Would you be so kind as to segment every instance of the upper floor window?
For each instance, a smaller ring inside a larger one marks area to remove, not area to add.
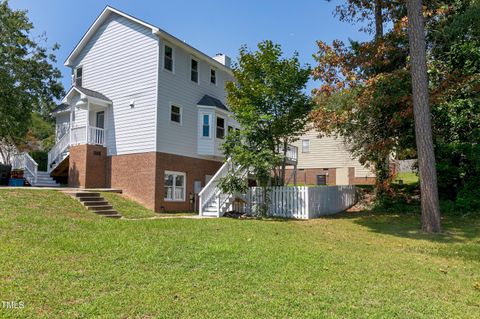
[[[210,137],[210,117],[208,114],[204,114],[203,116],[202,127],[202,136],[205,137]]]
[[[198,61],[191,59],[191,80],[194,82],[198,83],[199,79],[198,65]]]
[[[309,147],[310,149],[310,141],[307,139],[303,140],[302,141],[302,153],[308,153],[310,152]]]
[[[216,71],[215,69],[211,69],[210,72],[210,81],[211,83],[216,85],[217,81],[216,76]]]
[[[172,122],[181,123],[181,109],[180,107],[175,105],[171,105],[171,120]]]
[[[219,117],[217,117],[216,124],[216,137],[222,139],[224,138],[225,134],[225,121],[223,118]]]
[[[82,86],[82,81],[83,69],[82,67],[78,67],[75,69],[74,80],[74,84],[77,86]]]
[[[172,72],[173,72],[174,59],[173,52],[173,48],[167,45],[165,45],[164,48],[164,69],[168,70]]]

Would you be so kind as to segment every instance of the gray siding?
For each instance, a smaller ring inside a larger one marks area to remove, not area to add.
[[[210,84],[210,69],[211,65],[202,59],[196,58],[199,63],[199,84],[192,82],[190,77],[191,59],[193,56],[188,52],[177,47],[172,44],[167,42],[168,45],[174,48],[174,73],[163,69],[163,59],[164,41],[161,41],[160,48],[159,78],[158,89],[158,110],[157,151],[192,157],[209,159],[211,157],[198,155],[197,148],[199,130],[198,125],[199,121],[197,103],[206,93],[224,102],[226,98],[225,85],[226,81],[232,81],[233,77],[226,72],[217,69],[217,85]],[[182,108],[182,125],[170,121],[170,106],[172,103]],[[215,122],[213,122],[212,132],[214,135],[215,129]]]
[[[83,87],[100,92],[113,101],[113,106],[108,108],[106,115],[106,140],[108,151],[110,155],[155,151],[156,119],[156,106],[158,42],[157,36],[153,35],[150,29],[140,25],[133,21],[112,13],[97,31],[76,59],[73,67],[83,66]],[[133,108],[128,104],[134,99],[135,104]]]

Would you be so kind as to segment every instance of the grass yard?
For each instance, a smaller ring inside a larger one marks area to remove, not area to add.
[[[480,218],[457,219],[443,218],[445,234],[428,236],[419,232],[419,216],[412,214],[345,214],[332,218],[307,221],[295,221],[215,219],[171,219],[115,220],[105,219],[88,212],[76,201],[59,192],[23,190],[0,190],[0,301],[24,302],[24,309],[0,308],[0,318],[168,318],[173,317],[196,318],[347,318],[480,318]],[[134,205],[120,196],[113,205]],[[141,216],[148,217],[149,212],[141,212]]]
[[[399,180],[403,180],[403,183],[407,185],[410,185],[415,184],[419,182],[419,177],[416,173],[406,172],[401,172],[397,174],[397,176],[394,182],[398,182]]]

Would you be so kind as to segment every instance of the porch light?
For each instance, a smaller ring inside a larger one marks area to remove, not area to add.
[[[135,100],[131,100],[129,104],[129,105],[132,109],[135,105]]]

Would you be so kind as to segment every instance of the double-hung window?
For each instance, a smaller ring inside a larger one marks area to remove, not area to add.
[[[173,52],[173,48],[167,45],[165,45],[164,48],[164,69],[173,72],[174,59]]]
[[[210,82],[215,85],[216,85],[217,81],[216,76],[216,70],[214,69],[210,69]]]
[[[81,87],[82,86],[82,82],[83,68],[81,67],[77,67],[75,70],[75,80],[74,84]]]
[[[198,67],[199,69],[198,61],[193,59],[191,59],[191,81],[198,83],[199,79],[199,72]]]
[[[224,139],[225,133],[225,120],[222,118],[217,116],[216,123],[216,137],[220,139]]]
[[[174,122],[181,124],[181,109],[180,107],[175,105],[171,105],[171,121]]]
[[[182,172],[165,171],[164,184],[164,199],[168,201],[185,201],[185,196],[186,174]]]
[[[302,153],[308,153],[310,152],[309,147],[310,149],[310,141],[307,139],[303,140],[302,141]]]
[[[204,114],[203,116],[202,123],[202,136],[205,137],[210,137],[210,117],[208,114]]]

